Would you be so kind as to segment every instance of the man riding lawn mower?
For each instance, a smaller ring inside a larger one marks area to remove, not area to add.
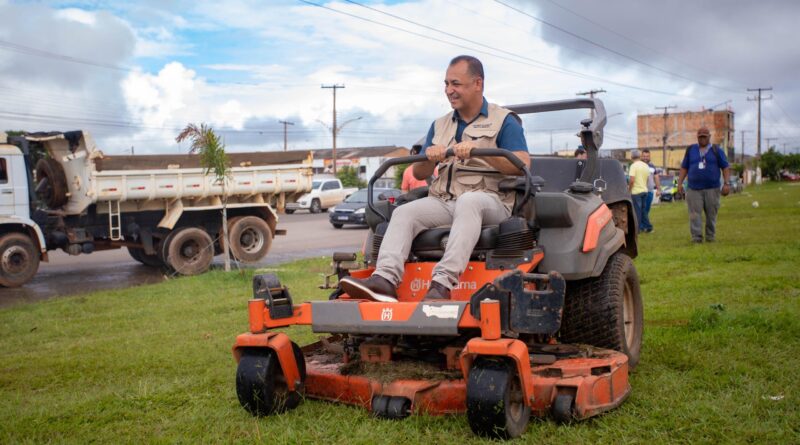
[[[397,419],[410,415],[466,413],[470,427],[476,434],[504,439],[523,435],[531,415],[551,415],[561,423],[591,417],[619,406],[629,395],[628,371],[639,361],[643,317],[638,275],[631,259],[636,256],[636,226],[620,163],[597,158],[606,116],[601,100],[577,99],[506,107],[518,115],[589,107],[595,110],[595,119],[581,121],[580,138],[590,157],[585,167],[573,159],[534,158],[531,169],[511,151],[487,148],[472,148],[471,157],[503,158],[522,174],[497,180],[496,189],[510,197],[510,217],[482,227],[462,273],[449,291],[431,297],[433,270],[448,251],[451,227],[433,227],[416,234],[404,259],[401,278],[393,292],[376,292],[364,283],[371,277],[394,212],[424,197],[424,190],[406,195],[394,202],[373,202],[373,184],[391,165],[429,163],[426,154],[387,160],[369,181],[368,220],[371,230],[366,253],[367,268],[349,271],[338,265],[353,258],[335,254],[341,285],[328,301],[316,301],[293,305],[289,291],[272,274],[254,277],[254,297],[249,303],[250,332],[238,336],[233,351],[238,364],[236,386],[241,405],[254,415],[267,415],[295,408],[304,397],[365,406],[377,417]],[[313,332],[333,335],[301,348],[275,329],[294,325],[311,325]],[[442,156],[464,158],[449,148]],[[439,181],[447,180],[447,172],[440,171]]]

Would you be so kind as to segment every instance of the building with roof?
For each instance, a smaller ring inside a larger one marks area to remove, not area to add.
[[[344,166],[357,167],[360,179],[369,180],[383,162],[389,159],[409,155],[409,148],[396,146],[391,146],[362,147],[352,148],[337,148],[336,153],[336,164],[338,169]],[[311,149],[313,157],[312,167],[315,174],[332,174],[333,158],[332,149]],[[390,168],[384,175],[384,177],[394,178],[394,168]]]

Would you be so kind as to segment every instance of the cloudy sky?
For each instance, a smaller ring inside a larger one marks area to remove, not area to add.
[[[443,92],[443,75],[450,57],[467,53],[482,58],[486,72],[486,96],[492,102],[507,104],[571,98],[583,90],[600,89],[610,117],[603,149],[636,145],[636,114],[657,112],[654,107],[676,105],[679,111],[731,107],[736,113],[736,148],[743,129],[748,153],[755,152],[756,106],[748,100],[747,88],[772,87],[773,100],[763,103],[763,136],[782,149],[800,148],[800,56],[795,34],[800,2],[791,0],[756,1],[555,0],[283,1],[70,1],[0,1],[0,128],[34,131],[88,129],[106,153],[175,153],[187,150],[173,139],[188,122],[207,122],[224,135],[230,150],[283,150],[283,121],[287,121],[289,149],[331,147],[332,90],[320,86],[337,84],[338,124],[343,124],[337,146],[410,145],[426,133],[432,119],[449,111]],[[531,152],[541,153],[577,145],[575,131],[584,111],[523,118]]]

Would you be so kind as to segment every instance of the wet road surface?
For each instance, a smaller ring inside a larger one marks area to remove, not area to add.
[[[131,258],[126,249],[95,252],[89,255],[70,256],[59,250],[50,252],[50,262],[41,262],[39,271],[32,281],[21,287],[12,289],[0,288],[0,307],[20,303],[37,301],[55,297],[86,293],[91,291],[117,289],[146,284],[157,283],[167,279],[161,270],[142,265]],[[262,261],[246,267],[258,267],[306,258],[329,256],[335,251],[360,251],[368,231],[362,227],[346,226],[342,229],[334,229],[328,221],[328,215],[324,213],[314,215],[303,212],[290,215],[281,215],[278,228],[287,230],[287,235],[275,237],[270,252]],[[213,267],[222,267],[222,256],[216,256]]]

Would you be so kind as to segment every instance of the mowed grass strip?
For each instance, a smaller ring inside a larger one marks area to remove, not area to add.
[[[463,416],[415,416],[399,422],[372,419],[366,411],[348,406],[308,400],[291,413],[262,419],[253,418],[240,407],[234,391],[235,364],[230,351],[236,335],[247,330],[246,302],[250,296],[252,271],[176,279],[160,284],[0,309],[0,443],[134,443],[149,442],[294,444],[299,443],[478,443]],[[651,213],[656,232],[640,236],[638,267],[645,301],[645,337],[641,363],[631,377],[633,394],[618,410],[575,425],[558,425],[549,419],[533,420],[522,443],[800,443],[800,371],[800,185],[768,184],[722,200],[716,244],[691,245],[685,203],[656,205]],[[274,268],[297,301],[325,299],[328,292],[317,288],[330,260],[317,258]],[[307,344],[317,339],[306,327],[287,330],[298,343]]]

